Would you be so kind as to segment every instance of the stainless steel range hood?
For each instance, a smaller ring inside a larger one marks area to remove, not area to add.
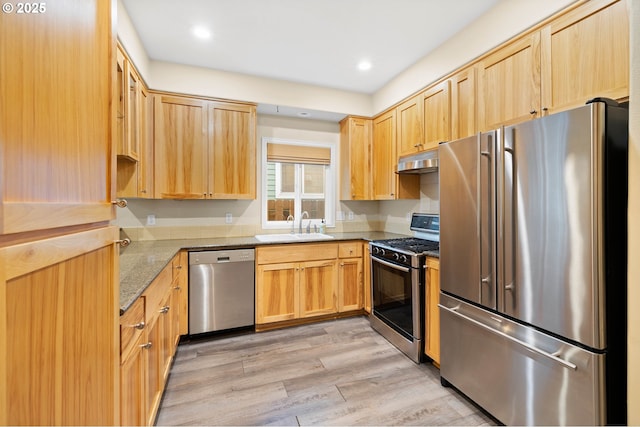
[[[409,174],[418,174],[434,172],[438,172],[438,149],[434,149],[432,150],[426,151],[406,156],[401,157],[398,162],[398,167],[397,169],[398,173]]]

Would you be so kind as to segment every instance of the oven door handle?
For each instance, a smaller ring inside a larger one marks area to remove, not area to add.
[[[410,268],[405,267],[397,265],[381,259],[374,257],[372,257],[372,261],[373,260],[391,268],[405,272],[410,272]]]

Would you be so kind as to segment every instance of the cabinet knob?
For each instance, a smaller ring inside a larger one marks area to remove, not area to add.
[[[120,245],[120,247],[126,247],[130,245],[131,241],[129,238],[124,238],[126,239],[117,240],[114,242]]]
[[[537,110],[533,109],[535,110],[531,110],[530,113],[532,115],[533,115],[537,114]]]
[[[127,200],[125,199],[118,199],[117,200],[110,202],[115,205],[121,208],[127,207]]]
[[[159,311],[159,313],[164,314],[168,313],[168,312],[170,308],[169,306],[166,306],[162,307]]]
[[[180,286],[176,286],[175,285],[174,290],[181,290],[181,287]]]
[[[176,266],[177,271],[178,270],[181,270],[182,269],[182,265],[180,265]]]
[[[145,325],[145,322],[144,321],[137,323],[130,326],[136,329],[140,330],[144,329]]]
[[[152,346],[152,342],[148,342],[144,344],[141,344],[140,346],[141,348],[146,349],[150,349]]]

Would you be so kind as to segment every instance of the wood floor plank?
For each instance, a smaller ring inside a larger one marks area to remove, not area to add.
[[[492,420],[454,390],[440,386],[439,370],[430,364],[415,364],[370,327],[368,318],[361,316],[244,335],[186,342],[179,346],[157,419],[157,425],[469,425],[494,425]]]

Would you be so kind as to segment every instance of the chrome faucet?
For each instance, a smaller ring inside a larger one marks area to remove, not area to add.
[[[308,219],[309,217],[309,215],[307,211],[303,211],[301,215],[301,218],[299,224],[299,234],[302,234],[302,223],[305,216],[305,214]],[[310,224],[311,220],[309,218],[309,224],[307,228],[307,229],[308,234],[310,230]]]
[[[294,216],[290,215],[289,215],[286,220],[287,224],[288,223],[290,219],[292,222],[291,234],[294,234],[295,219]]]

